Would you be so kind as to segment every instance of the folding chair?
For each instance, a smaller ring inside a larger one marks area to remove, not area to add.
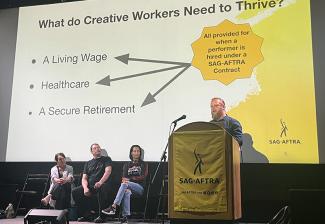
[[[17,190],[16,192],[18,197],[19,197],[15,211],[15,216],[16,216],[18,212],[23,211],[27,212],[30,208],[40,207],[41,205],[41,200],[47,193],[47,192],[49,185],[50,179],[50,175],[48,174],[27,174],[22,190]],[[24,207],[21,206],[23,205]]]

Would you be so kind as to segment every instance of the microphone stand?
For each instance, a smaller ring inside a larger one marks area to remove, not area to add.
[[[154,175],[152,179],[151,184],[153,184],[157,176],[157,174],[162,163],[163,162],[165,163],[167,159],[167,150],[169,143],[169,138],[174,131],[176,127],[177,123],[177,120],[176,122],[172,122],[171,126],[173,123],[174,125],[172,129],[169,133],[167,143],[164,150],[162,154],[159,162],[156,168]],[[164,184],[163,182],[160,188],[159,202],[158,202],[156,218],[158,217],[159,210],[160,206],[161,197],[163,197],[162,193]],[[163,171],[165,170],[162,170],[162,177],[163,177],[162,181],[164,181],[164,175]],[[162,223],[164,223],[164,216],[163,214],[162,217]],[[161,209],[164,209],[164,202],[165,200],[163,198],[163,208]],[[164,212],[162,213],[164,214]]]
[[[170,135],[174,132],[175,128],[176,128],[177,122],[175,122],[171,124],[174,124],[172,131],[170,132],[168,138],[167,143],[164,150],[162,154],[159,162],[155,171],[154,175],[152,179],[151,184],[153,184],[157,175],[159,169],[162,162],[166,162],[167,157],[166,153],[167,155],[167,151],[169,143],[169,139]]]

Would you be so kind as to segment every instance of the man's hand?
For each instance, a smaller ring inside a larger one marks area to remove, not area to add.
[[[103,184],[99,181],[95,183],[94,187],[95,189],[99,189],[102,185]]]
[[[84,194],[86,197],[90,197],[91,195],[91,193],[88,187],[86,188],[84,188]]]

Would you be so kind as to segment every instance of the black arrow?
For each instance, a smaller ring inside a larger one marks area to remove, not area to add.
[[[155,97],[156,96],[171,83],[183,73],[192,65],[188,63],[186,64],[188,65],[175,76],[165,84],[157,91],[153,94],[152,94],[149,92],[141,106],[142,107],[152,103],[156,102]]]
[[[142,73],[135,74],[121,77],[111,79],[109,75],[97,82],[95,83],[97,84],[109,86],[111,82],[126,79],[133,78],[141,76],[148,75],[152,74],[166,71],[171,70],[172,70],[185,67],[185,66],[189,66],[192,64],[186,63],[186,65],[180,65],[166,68],[155,70],[150,71]]]
[[[189,64],[187,63],[181,62],[167,61],[155,60],[147,59],[131,58],[130,59],[129,54],[124,54],[126,55],[123,55],[116,57],[115,58],[120,61],[126,64],[128,64],[129,61],[133,61],[148,62],[154,63],[171,64],[187,66]]]

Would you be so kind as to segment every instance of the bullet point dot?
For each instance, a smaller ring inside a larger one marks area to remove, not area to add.
[[[32,64],[35,64],[36,62],[36,60],[34,59],[32,59]]]
[[[29,115],[32,115],[32,112],[29,112]]]
[[[30,89],[33,89],[34,87],[34,85],[32,84],[30,84]]]

